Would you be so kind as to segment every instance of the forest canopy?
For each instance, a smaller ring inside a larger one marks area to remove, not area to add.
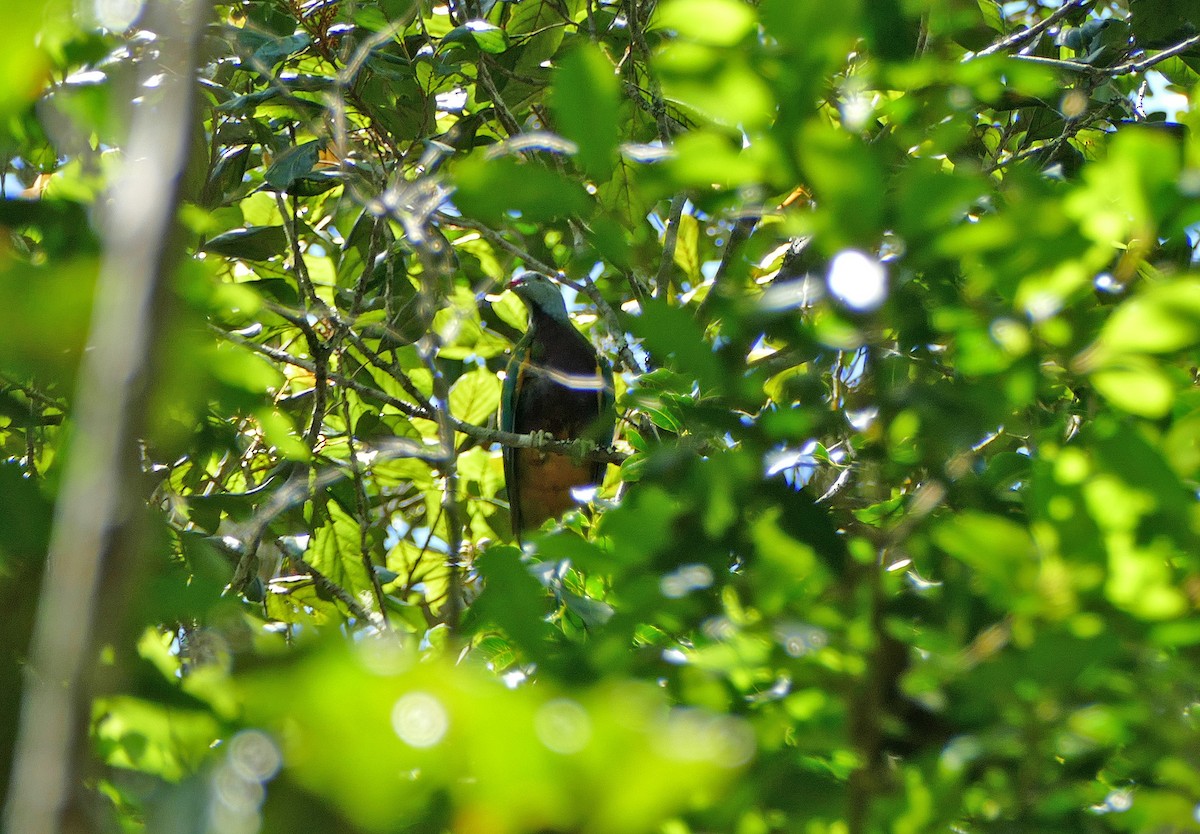
[[[1200,2],[1190,0],[266,0],[25,0],[0,37],[0,605],[0,780],[7,831],[471,833],[1200,831],[1200,512],[1200,272],[1196,268],[1200,151],[1193,98],[1200,82]],[[612,371],[615,443],[504,430],[496,416],[529,312],[509,283],[530,272],[554,279],[576,328]],[[517,543],[505,477],[506,448],[605,465],[603,483]]]

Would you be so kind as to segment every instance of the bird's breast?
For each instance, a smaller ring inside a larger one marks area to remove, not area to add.
[[[565,455],[533,449],[518,449],[516,455],[516,473],[519,484],[518,488],[520,516],[525,527],[535,529],[549,518],[556,518],[576,504],[571,490],[590,485],[594,482],[594,465],[586,463],[580,464]]]

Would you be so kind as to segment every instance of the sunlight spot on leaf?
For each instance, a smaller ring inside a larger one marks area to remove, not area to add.
[[[446,92],[437,94],[435,98],[438,110],[444,112],[459,112],[465,107],[468,98],[467,91],[460,87]]]
[[[847,410],[845,413],[846,418],[851,427],[860,432],[867,430],[874,422],[877,418],[879,414],[879,409],[876,405],[856,410]]]
[[[508,689],[515,689],[521,684],[528,680],[528,675],[526,671],[522,669],[515,669],[502,675],[503,682]]]
[[[1043,291],[1031,295],[1025,303],[1026,310],[1032,320],[1036,322],[1045,321],[1059,312],[1062,308],[1062,300],[1057,293]]]
[[[673,151],[658,144],[627,143],[620,146],[621,154],[630,161],[648,164],[661,162],[673,156]]]
[[[849,91],[839,107],[844,127],[848,130],[856,133],[864,129],[873,113],[878,95],[873,95],[864,89],[854,89]]]
[[[662,652],[662,657],[664,661],[673,665],[684,665],[689,662],[687,654],[680,648],[674,647],[666,649]]]
[[[1094,280],[1094,286],[1098,291],[1113,295],[1122,293],[1125,289],[1124,285],[1115,279],[1111,273],[1105,272],[1096,276]]]
[[[710,587],[714,578],[711,568],[703,564],[690,564],[682,566],[675,571],[662,577],[660,581],[660,589],[664,596],[671,599],[681,598],[694,590],[700,590]]]
[[[807,275],[800,278],[773,284],[766,289],[760,299],[760,306],[766,310],[775,312],[799,308],[807,308],[812,306],[824,297],[824,287],[818,279]]]
[[[1092,806],[1092,810],[1096,813],[1100,814],[1109,813],[1119,813],[1127,811],[1131,809],[1133,804],[1133,795],[1131,790],[1123,788],[1111,791],[1102,804]]]
[[[573,499],[580,504],[585,504],[591,502],[595,497],[600,489],[597,484],[583,486],[571,488],[570,493]]]

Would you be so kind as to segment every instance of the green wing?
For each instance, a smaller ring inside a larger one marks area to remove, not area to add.
[[[515,432],[515,427],[518,402],[525,378],[525,369],[529,363],[530,351],[530,337],[527,332],[516,344],[507,368],[502,388],[499,418],[500,429],[507,432]],[[514,532],[520,530],[519,497],[519,485],[516,476],[516,448],[505,445],[502,449],[503,468],[510,506],[510,515]]]
[[[604,382],[604,388],[599,394],[599,416],[595,440],[599,446],[608,446],[612,444],[616,426],[614,378],[611,365],[602,358],[598,357],[597,361],[598,367]],[[597,463],[594,470],[593,478],[598,484],[603,480],[607,464]]]

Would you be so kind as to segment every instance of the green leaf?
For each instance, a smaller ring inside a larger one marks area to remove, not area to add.
[[[1163,417],[1171,410],[1175,396],[1175,385],[1155,360],[1142,356],[1126,355],[1112,358],[1091,373],[1091,380],[1096,389],[1113,405],[1129,413],[1152,419]]]
[[[694,287],[698,285],[704,280],[702,275],[699,250],[700,242],[700,224],[694,215],[685,212],[680,217],[680,222],[674,255],[674,261],[683,271]]]
[[[10,559],[33,559],[39,554],[44,554],[48,545],[51,525],[52,509],[49,502],[36,485],[18,465],[12,462],[0,463],[0,510],[9,521],[0,528],[0,574],[6,574],[5,563]]]
[[[235,229],[217,236],[207,241],[202,248],[203,251],[227,257],[256,261],[266,261],[273,257],[283,254],[287,247],[287,238],[283,226],[265,226],[259,227]]]
[[[1129,9],[1133,34],[1142,48],[1161,49],[1171,46],[1197,33],[1197,26],[1200,22],[1200,0],[1130,0]]]
[[[766,83],[748,62],[745,54],[682,41],[671,41],[656,56],[655,65],[662,80],[663,94],[667,99],[684,104],[715,124],[723,125],[730,129],[747,129],[760,127],[770,122],[774,109],[774,100]]]
[[[589,199],[580,183],[536,162],[523,163],[511,158],[490,159],[477,154],[460,162],[453,170],[457,190],[454,201],[464,213],[492,222],[499,222],[507,213],[515,213],[533,223],[581,214],[587,209]]]
[[[508,46],[507,34],[497,26],[486,21],[480,20],[473,20],[452,30],[443,37],[443,43],[456,44],[471,42],[478,46],[484,53],[499,54],[507,50]]]
[[[1200,278],[1188,277],[1152,285],[1120,305],[1103,326],[1097,347],[1105,355],[1120,353],[1173,353],[1200,343]]]
[[[0,87],[0,118],[8,118],[35,99],[43,87],[50,64],[44,48],[39,45],[39,33],[47,21],[46,9],[54,4],[43,0],[31,0],[21,8],[21,13],[11,15],[0,35],[0,76],[6,80]]]
[[[289,194],[300,197],[306,197],[319,195],[343,183],[343,178],[340,172],[333,170],[318,170],[302,175],[291,181],[286,190]]]
[[[208,209],[214,208],[223,202],[226,195],[241,185],[246,170],[250,149],[248,145],[226,149],[221,155],[206,181],[199,202]]]
[[[521,561],[519,549],[509,546],[493,546],[477,559],[476,566],[484,583],[484,590],[471,610],[472,628],[477,630],[481,625],[492,624],[502,629],[531,659],[543,658],[553,636],[546,614],[548,606],[546,592]]]
[[[299,294],[293,283],[281,278],[267,278],[254,281],[246,282],[243,286],[257,290],[258,292],[288,308],[296,308],[299,304]]]
[[[334,501],[327,501],[324,505],[326,516],[325,522],[316,529],[307,556],[309,563],[335,584],[353,595],[355,591],[369,587],[370,582],[364,562],[361,528],[359,522],[345,511]]]
[[[311,458],[311,451],[301,438],[292,419],[279,411],[265,408],[257,411],[255,415],[262,428],[265,440],[285,459],[304,461]],[[237,370],[245,371],[254,366],[244,363]],[[260,367],[259,371],[266,370]]]
[[[1132,546],[1128,539],[1121,537],[1111,537],[1108,543],[1109,557],[1109,573],[1105,588],[1106,595],[1113,604],[1139,618],[1152,621],[1169,619],[1185,614],[1189,609],[1188,599],[1176,584],[1170,565],[1171,551],[1159,547],[1141,548]]]
[[[756,22],[755,14],[747,5],[737,0],[669,0],[657,8],[652,25],[672,30],[685,38],[720,46],[732,46],[742,40],[754,29]]]
[[[726,188],[733,188],[761,180],[766,174],[762,159],[742,148],[740,142],[722,131],[696,130],[685,134],[676,141],[673,155],[666,164],[675,182],[682,187],[710,188],[714,185]]]
[[[293,55],[303,51],[311,44],[311,37],[306,33],[302,32],[285,37],[274,39],[264,44],[255,50],[251,59],[253,65],[270,68],[281,61]]]
[[[831,215],[821,230],[831,237],[830,245],[840,247],[854,245],[869,247],[882,233],[884,199],[885,173],[875,151],[858,137],[834,127],[821,120],[814,120],[806,128],[800,142],[801,164],[813,187],[819,208]]]
[[[500,399],[501,383],[496,374],[482,368],[467,372],[451,385],[449,397],[451,413],[462,421],[479,425],[485,424],[497,411]]]
[[[606,180],[611,175],[618,139],[619,115],[619,83],[612,64],[596,45],[585,43],[574,49],[557,64],[551,96],[551,105],[554,111],[556,125],[562,134],[579,146],[578,157],[582,167],[590,175]]]
[[[313,171],[318,159],[323,140],[313,140],[288,149],[276,159],[264,175],[265,182],[277,190],[286,192],[292,183]]]
[[[49,256],[66,257],[79,254],[93,254],[99,250],[98,243],[89,221],[87,205],[72,200],[44,198],[39,200],[10,199],[0,200],[0,226],[28,233],[34,230],[40,237],[40,243]]]
[[[1036,565],[1034,544],[1027,530],[1022,526],[1008,519],[995,515],[972,510],[962,512],[940,521],[932,531],[931,538],[936,545],[973,569],[984,581],[990,597],[998,603],[1011,599],[1017,590],[1025,586]]]
[[[669,305],[661,301],[649,299],[644,304],[640,315],[626,317],[624,321],[629,329],[643,339],[650,352],[662,361],[673,359],[672,365],[682,373],[695,378],[704,392],[718,389],[722,382],[722,374],[716,357],[702,330],[687,310]]]

